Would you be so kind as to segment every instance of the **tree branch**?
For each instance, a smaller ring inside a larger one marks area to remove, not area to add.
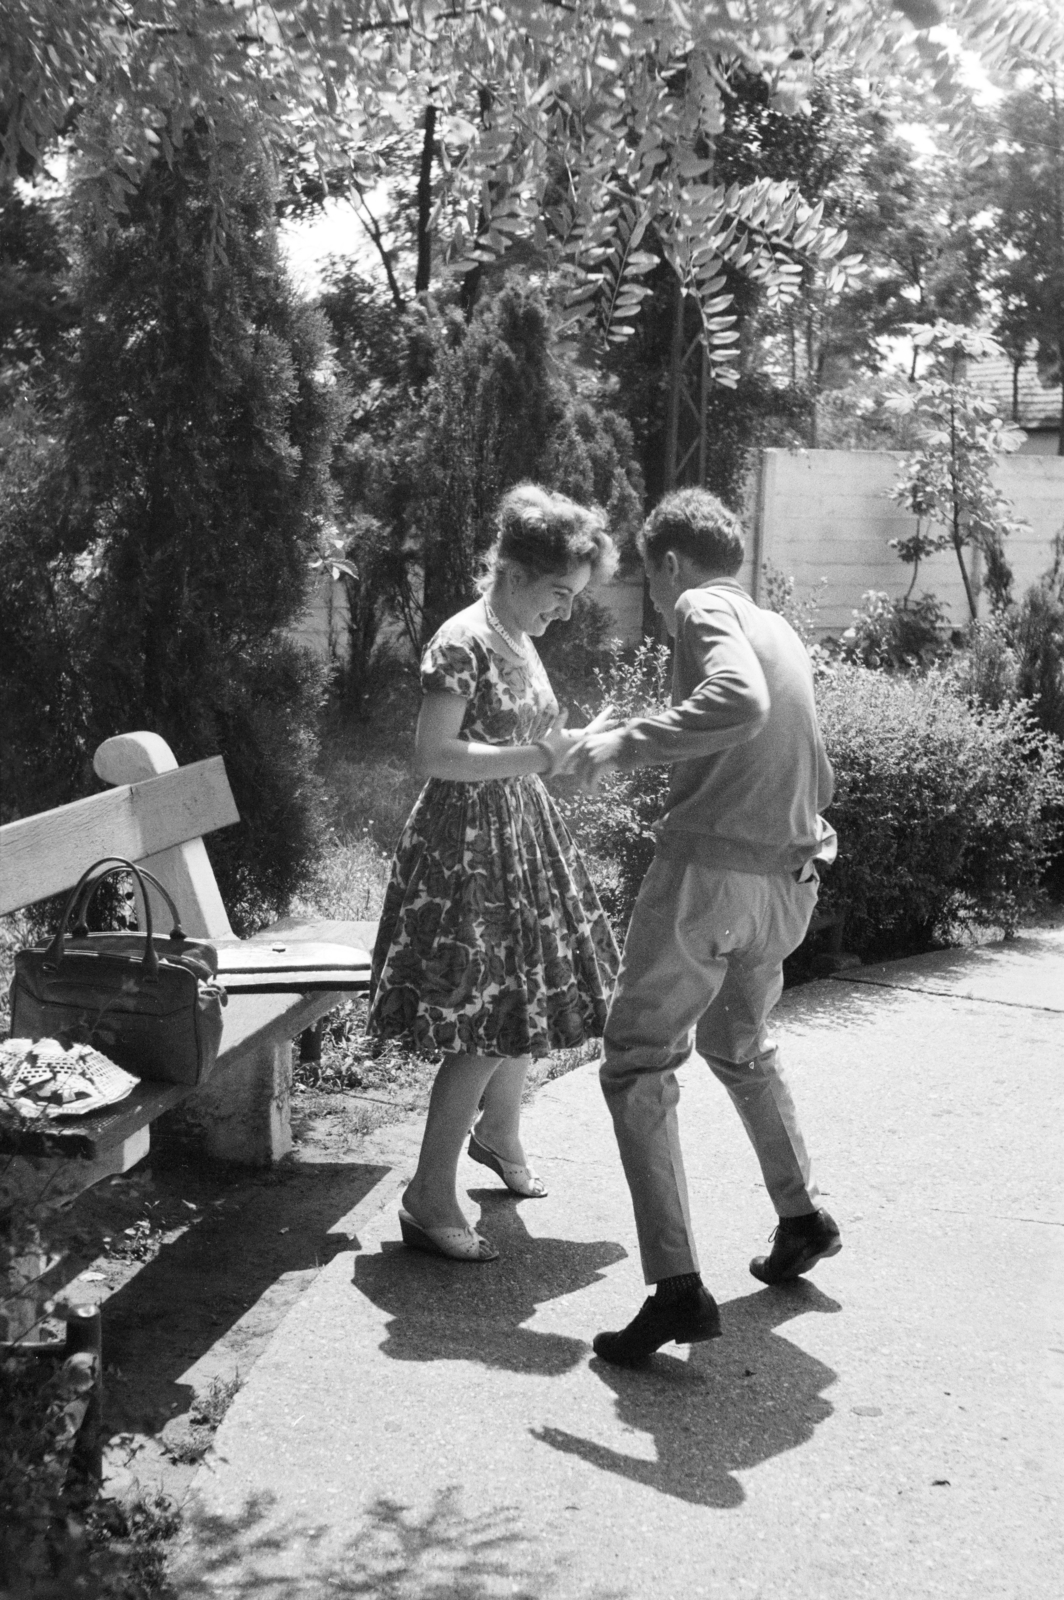
[[[356,215],[374,244],[381,259],[395,306],[401,312],[406,309],[406,302],[394,273],[392,262],[392,252],[385,247],[381,227],[368,206],[363,189],[357,178],[352,175],[352,186],[358,198],[358,205],[352,202]]]

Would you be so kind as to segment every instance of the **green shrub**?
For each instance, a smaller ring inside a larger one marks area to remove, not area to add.
[[[1025,702],[1038,725],[1047,733],[1064,740],[1064,587],[1059,538],[1055,565],[1039,582],[1029,588],[1019,604],[994,614],[989,620],[972,623],[966,631],[963,648],[955,655],[949,670],[956,689],[973,705],[993,708]],[[1054,857],[1047,865],[1043,884],[1052,898],[1064,898],[1064,827],[1060,828]],[[1055,813],[1064,825],[1064,812],[1059,807]]]
[[[1036,728],[1025,703],[979,710],[964,703],[945,673],[903,678],[843,665],[823,675],[817,690],[821,721],[838,788],[829,816],[840,837],[839,859],[826,876],[823,905],[846,912],[846,946],[865,956],[925,947],[960,926],[997,926],[1010,933],[1037,898],[1041,876],[1061,831],[1052,811],[1064,800],[1064,764],[1060,742]]]
[[[1029,589],[1019,607],[1013,625],[1014,646],[1018,659],[1017,687],[1019,693],[1030,701],[1032,709],[1042,727],[1064,740],[1064,582],[1058,570]]]
[[[836,798],[828,814],[840,837],[838,860],[825,876],[821,907],[845,911],[846,947],[867,956],[924,948],[966,926],[1013,928],[1038,897],[1040,879],[1060,840],[1064,781],[1061,743],[1037,728],[1025,703],[989,709],[968,705],[949,673],[900,677],[850,664],[836,664],[819,674],[818,699],[823,733],[836,774]],[[572,793],[560,804],[591,865],[604,905],[622,936],[655,846],[653,825],[662,817],[670,769],[656,766],[607,779],[596,796]],[[669,650],[647,644],[628,659],[618,655],[601,688],[625,716],[657,709],[668,703]]]
[[[948,613],[933,594],[924,594],[914,601],[892,598],[885,593],[870,591],[863,595],[861,608],[853,613],[854,620],[838,642],[838,653],[843,660],[870,668],[896,672],[927,670],[948,652]]]
[[[819,611],[822,590],[828,580],[822,578],[818,586],[802,597],[795,593],[795,580],[769,561],[762,564],[762,588],[759,602],[764,608],[783,616],[806,646],[814,660],[820,658],[820,648],[817,643],[821,629]]]
[[[1007,613],[997,612],[988,619],[971,623],[965,631],[963,646],[955,652],[945,668],[954,689],[965,701],[976,707],[995,710],[1014,703],[1021,698],[1019,687],[1021,665],[1014,641],[1014,630]]]
[[[587,859],[604,907],[622,938],[639,888],[656,848],[653,824],[661,818],[669,784],[669,767],[651,766],[626,775],[614,774],[605,779],[594,796],[577,789],[559,796],[559,806]],[[597,694],[588,710],[595,712],[608,700],[623,718],[660,710],[670,702],[671,658],[669,647],[646,641],[633,652],[623,652],[615,645],[609,667],[596,673]]]
[[[163,1594],[168,1548],[180,1525],[180,1513],[161,1491],[126,1503],[100,1497],[92,1480],[63,1470],[64,1446],[69,1426],[65,1415],[71,1396],[68,1377],[58,1363],[39,1363],[35,1357],[12,1352],[0,1364],[0,1589],[6,1600],[150,1600]]]

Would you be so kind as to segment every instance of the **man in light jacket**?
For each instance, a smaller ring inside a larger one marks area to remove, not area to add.
[[[782,961],[804,939],[818,896],[816,861],[834,858],[835,835],[819,814],[831,801],[833,778],[817,723],[810,661],[802,642],[783,618],[756,606],[735,579],[745,555],[741,526],[723,504],[703,490],[682,490],[665,496],[647,521],[640,539],[651,598],[675,640],[672,707],[582,740],[575,755],[575,771],[592,788],[605,772],[671,763],[671,784],[654,858],[636,901],[605,1034],[601,1079],[632,1197],[645,1279],[657,1289],[626,1329],[597,1335],[595,1353],[616,1364],[639,1362],[665,1342],[689,1343],[719,1336],[719,1310],[700,1277],[678,1132],[676,1069],[695,1048],[728,1090],[748,1132],[779,1220],[771,1253],[750,1262],[753,1275],[769,1285],[791,1280],[842,1247],[838,1226],[821,1207],[794,1107],[765,1023],[782,990]]]

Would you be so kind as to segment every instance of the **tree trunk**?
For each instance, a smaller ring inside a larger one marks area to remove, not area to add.
[[[950,476],[951,482],[952,514],[951,535],[963,582],[972,621],[977,620],[977,603],[963,556],[964,541],[962,537],[960,505],[960,488],[956,463],[957,453],[957,435],[955,390],[952,386],[955,382],[955,368],[951,378],[950,420],[951,454]]]
[[[415,293],[422,293],[428,290],[431,279],[431,252],[432,168],[437,111],[435,105],[429,104],[425,109],[424,130],[417,194],[417,264],[415,284]]]

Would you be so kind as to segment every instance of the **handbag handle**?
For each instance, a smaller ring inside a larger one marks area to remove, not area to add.
[[[100,858],[87,869],[74,892],[75,897],[81,890],[81,902],[73,911],[72,937],[82,938],[88,935],[86,919],[93,895],[106,879],[124,870],[128,870],[154,887],[166,903],[172,918],[171,938],[184,942],[187,938],[180,924],[180,917],[173,899],[163,884],[145,867],[136,865],[126,859],[115,856]],[[144,889],[144,882],[140,880],[139,885],[147,909],[147,899]]]
[[[134,863],[119,857],[100,858],[89,867],[75,886],[65,904],[59,927],[44,956],[44,963],[58,969],[61,964],[68,924],[75,907],[84,893],[85,899],[82,914],[86,910],[93,894],[107,878],[124,870],[132,873],[140,889],[145,909],[145,942],[142,964],[143,974],[150,978],[158,977],[159,963],[153,940],[153,922],[150,901],[146,893],[145,879],[150,880],[163,896],[174,917],[173,937],[182,940],[186,937],[181,929],[174,902],[169,894],[152,874],[143,871]]]

